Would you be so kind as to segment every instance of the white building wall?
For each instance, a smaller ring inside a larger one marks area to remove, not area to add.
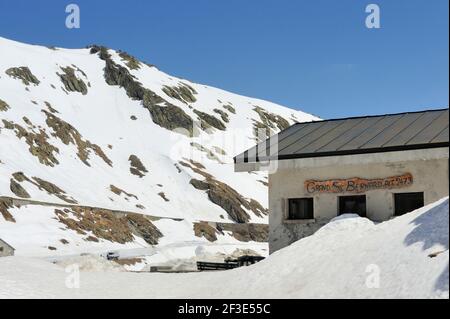
[[[284,160],[272,164],[272,171],[269,175],[269,245],[271,253],[290,244],[303,237],[310,235],[338,214],[338,197],[348,195],[366,195],[367,217],[375,221],[384,221],[394,216],[394,193],[415,192],[424,192],[424,199],[425,205],[449,195],[449,175],[448,148],[433,149],[372,154],[339,156],[323,158]],[[374,179],[400,175],[410,172],[413,176],[413,184],[403,188],[370,190],[364,193],[331,193],[309,194],[303,185],[306,180],[316,180],[347,179],[357,177],[368,179]],[[314,221],[287,221],[287,198],[314,197]]]
[[[14,254],[14,249],[4,242],[5,241],[0,240],[0,257],[13,256]]]

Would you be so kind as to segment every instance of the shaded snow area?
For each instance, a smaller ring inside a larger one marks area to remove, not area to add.
[[[74,286],[72,281],[74,274],[70,266],[53,264],[43,260],[23,257],[9,257],[0,259],[0,297],[7,298],[19,297],[106,298],[387,298],[449,298],[449,236],[449,212],[448,197],[437,202],[408,214],[380,224],[375,224],[364,218],[348,215],[337,218],[311,236],[303,239],[275,253],[256,265],[222,272],[175,274],[135,273],[110,271],[109,266],[102,267],[94,266],[94,261],[81,263],[84,268],[98,271],[79,271],[79,288],[66,288]]]

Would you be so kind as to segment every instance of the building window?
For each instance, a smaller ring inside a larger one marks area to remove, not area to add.
[[[339,215],[346,214],[357,214],[362,217],[366,217],[366,197],[367,196],[364,195],[360,196],[343,196],[339,197]]]
[[[289,199],[288,202],[288,220],[302,220],[313,219],[314,217],[314,211],[313,198],[296,198],[294,199]]]
[[[399,216],[417,209],[424,206],[424,192],[415,192],[413,193],[400,193],[394,194],[395,208],[395,216]]]

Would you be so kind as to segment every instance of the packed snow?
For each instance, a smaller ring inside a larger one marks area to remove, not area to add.
[[[336,218],[313,235],[303,239],[277,252],[255,265],[222,272],[171,274],[112,272],[105,267],[104,271],[80,271],[78,278],[73,265],[65,268],[44,260],[21,257],[0,258],[0,297],[5,298],[449,298],[449,201],[448,197],[400,217],[378,224],[354,215],[346,215]]]

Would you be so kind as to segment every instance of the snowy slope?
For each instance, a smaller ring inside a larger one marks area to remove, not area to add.
[[[314,116],[264,101],[245,97],[171,76],[122,52],[99,47],[73,50],[29,45],[0,38],[0,196],[26,199],[55,204],[73,204],[149,215],[184,219],[189,225],[190,233],[184,232],[186,238],[191,237],[193,221],[267,223],[267,179],[263,173],[233,173],[233,156],[256,143],[255,128],[264,128],[269,135],[297,121],[315,120]],[[28,231],[31,238],[42,238],[38,243],[43,245],[47,238],[54,238],[48,245],[55,246],[62,235],[60,231],[61,225],[54,220],[54,209],[29,207],[9,208],[7,213],[0,214],[0,237],[21,249],[27,247],[26,242],[15,240],[24,231]],[[193,186],[191,180],[208,181],[208,185]],[[34,217],[28,216],[31,211],[36,211]]]
[[[376,225],[367,219],[352,215],[340,216],[313,235],[303,239],[275,253],[263,261],[253,266],[222,272],[186,274],[138,274],[110,272],[109,265],[90,267],[97,272],[81,271],[80,276],[80,288],[68,289],[65,284],[68,276],[62,267],[40,260],[21,257],[9,257],[0,259],[0,297],[7,298],[27,297],[62,298],[244,298],[449,298],[449,292],[449,230],[448,226],[449,206],[447,197],[437,202],[395,219]]]

